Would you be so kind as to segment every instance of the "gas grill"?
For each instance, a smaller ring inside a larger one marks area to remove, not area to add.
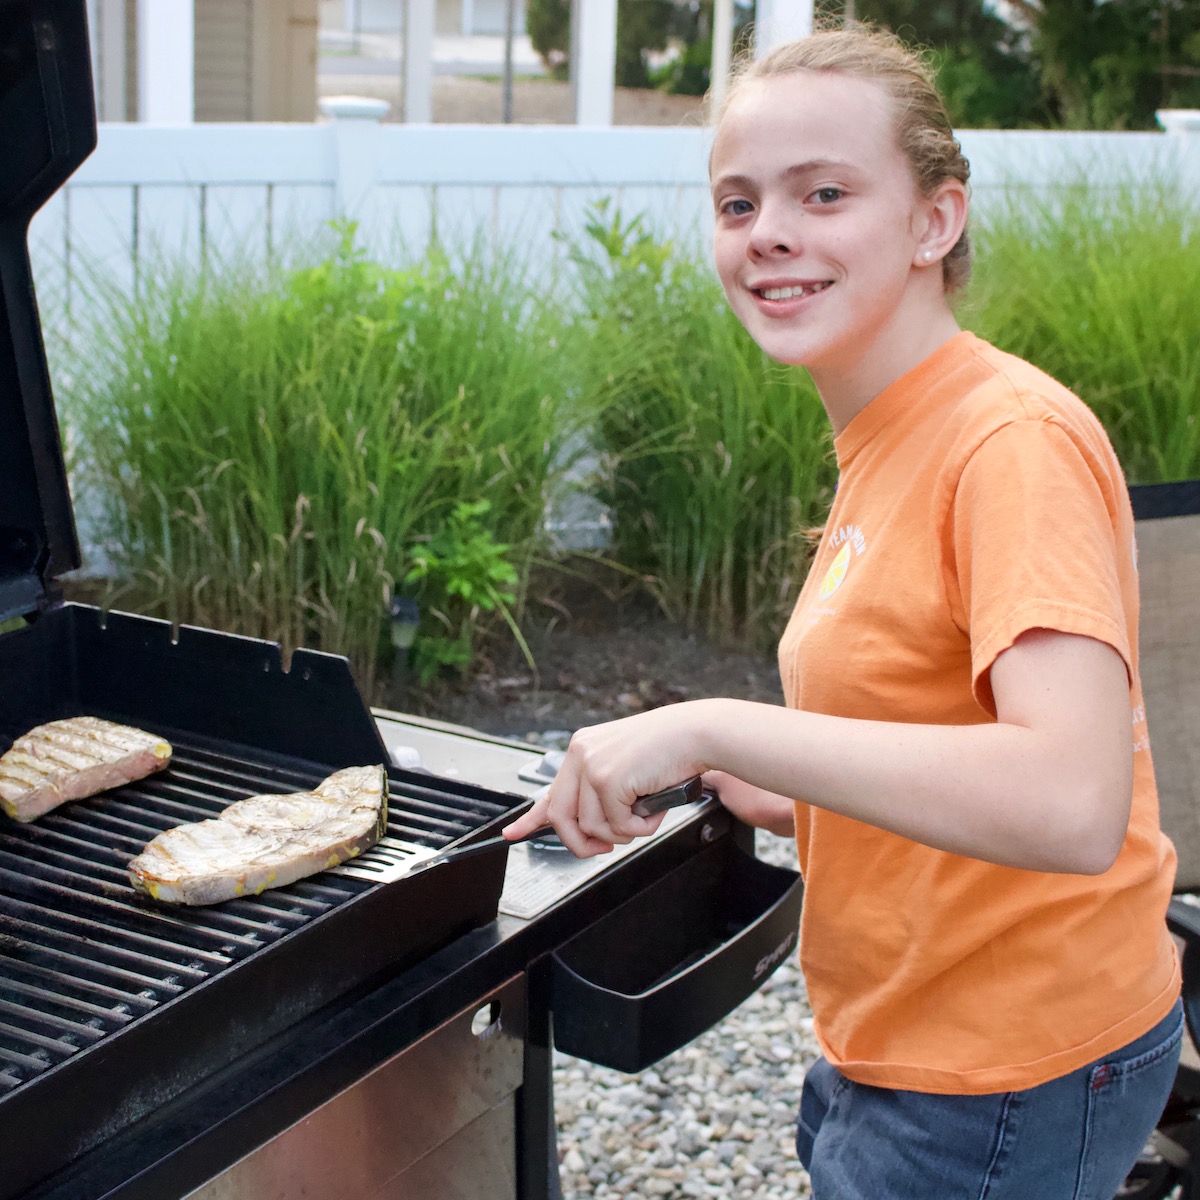
[[[603,860],[576,861],[554,844],[502,847],[381,884],[371,874],[387,847],[289,886],[203,908],[168,907],[132,890],[124,866],[159,830],[212,816],[244,796],[306,790],[339,767],[385,763],[390,787],[387,841],[448,848],[491,836],[526,803],[519,787],[483,786],[431,770],[399,768],[342,658],[300,649],[286,665],[275,644],[63,602],[57,579],[80,561],[28,261],[27,223],[96,144],[83,0],[0,0],[0,287],[0,751],[37,723],[85,713],[141,727],[169,739],[175,751],[167,771],[19,824],[0,815],[0,1200],[290,1200],[309,1195],[351,1200],[547,1200],[558,1195],[550,1047],[635,1072],[704,1031],[756,988],[795,947],[801,892],[798,876],[754,859],[753,836],[711,797],[670,814],[657,835]],[[394,747],[403,719],[383,721]]]

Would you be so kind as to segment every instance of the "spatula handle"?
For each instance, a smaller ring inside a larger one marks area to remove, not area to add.
[[[701,776],[695,776],[687,781],[637,799],[632,806],[632,812],[639,816],[650,816],[671,808],[698,801],[702,798],[703,785]]]
[[[701,777],[696,776],[680,784],[637,799],[631,809],[638,816],[650,816],[671,808],[702,799],[703,789]],[[553,827],[546,825],[512,842],[498,836],[463,845],[450,848],[421,864],[418,869],[479,854],[505,843],[511,845],[537,839],[553,832]]]

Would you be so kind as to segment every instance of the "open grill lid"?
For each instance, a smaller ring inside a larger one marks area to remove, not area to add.
[[[0,178],[0,541],[0,621],[36,610],[44,601],[55,578],[81,562],[28,255],[28,231],[31,218],[96,147],[96,123],[83,0],[0,0],[0,160],[5,166]]]

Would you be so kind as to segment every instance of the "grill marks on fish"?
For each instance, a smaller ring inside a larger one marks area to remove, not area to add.
[[[282,886],[350,859],[379,841],[387,827],[387,778],[383,766],[346,768],[331,775],[310,792],[257,796],[232,803],[216,818],[174,827],[156,836],[128,866],[132,886],[161,901],[201,906]]]
[[[0,756],[0,808],[17,821],[28,822],[70,800],[77,800],[135,781],[167,767],[173,750],[168,741],[144,730],[88,716],[76,716],[40,725],[18,738],[7,752]]]

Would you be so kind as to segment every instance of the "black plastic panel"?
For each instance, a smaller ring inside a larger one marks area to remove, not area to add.
[[[68,603],[48,612],[29,625],[0,639],[0,730],[22,732],[47,720],[86,713],[152,729],[172,728],[270,753],[338,767],[388,760],[387,751],[343,657],[312,651],[296,651],[286,672],[278,644],[185,626],[177,631],[164,621]]]
[[[96,147],[96,127],[84,0],[0,0],[0,367],[0,620],[29,611],[40,601],[46,582],[79,565],[79,551],[28,256],[29,220]]]
[[[1181,481],[1131,486],[1129,490],[1135,520],[1159,519],[1168,517],[1192,515],[1200,513],[1200,480]]]
[[[626,1072],[640,1071],[705,1031],[749,997],[796,948],[803,889],[798,873],[769,865],[735,851],[726,838],[677,868],[577,936],[553,956],[552,1002],[555,1045],[567,1053]]]

